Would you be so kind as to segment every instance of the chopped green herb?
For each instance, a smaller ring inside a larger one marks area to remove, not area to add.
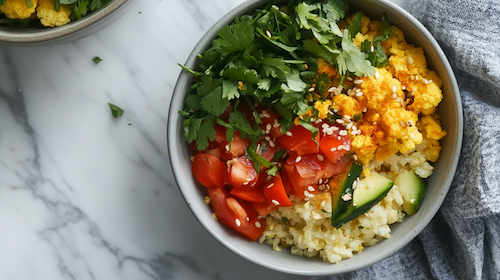
[[[123,115],[124,111],[124,110],[119,107],[113,104],[109,103],[108,104],[111,110],[112,114],[114,118],[117,118]]]
[[[362,230],[364,227],[360,225],[358,227],[359,230]]]
[[[287,219],[289,218],[283,217],[282,216],[282,221],[284,224],[288,223],[289,220]]]
[[[102,61],[103,59],[97,56],[96,56],[94,57],[93,57],[92,61],[93,61],[95,65],[96,65]]]

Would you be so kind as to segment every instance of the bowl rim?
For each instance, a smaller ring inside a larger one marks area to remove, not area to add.
[[[377,254],[375,258],[359,263],[355,263],[348,267],[341,266],[347,260],[343,260],[338,264],[327,264],[331,268],[317,271],[305,270],[298,268],[285,268],[252,258],[231,244],[222,236],[218,235],[202,218],[191,203],[192,193],[181,185],[185,183],[185,178],[180,177],[182,170],[177,150],[178,140],[186,142],[177,124],[180,120],[177,109],[182,108],[183,98],[186,92],[182,92],[184,85],[193,79],[189,73],[181,71],[173,91],[169,108],[167,124],[167,143],[170,163],[176,183],[191,211],[204,228],[218,241],[235,253],[252,262],[267,268],[286,273],[298,275],[317,276],[331,275],[349,272],[369,266],[386,258],[402,248],[417,236],[429,223],[439,210],[448,192],[458,165],[461,150],[463,134],[463,111],[461,102],[460,93],[454,72],[445,54],[439,44],[422,23],[401,7],[387,0],[365,0],[369,2],[378,2],[388,8],[391,13],[399,14],[407,19],[409,23],[421,33],[428,41],[439,57],[445,73],[449,76],[451,96],[455,96],[456,114],[456,139],[452,152],[453,157],[448,165],[450,172],[440,187],[440,191],[432,204],[431,209],[423,214],[419,223],[405,238],[394,242],[391,248]],[[274,1],[270,0],[247,0],[227,13],[208,30],[197,43],[188,57],[184,65],[189,68],[195,65],[199,53],[205,49],[215,37],[218,30],[232,21],[235,17]],[[406,217],[406,219],[414,217]]]
[[[119,8],[129,0],[114,0],[99,9],[85,16],[80,19],[61,26],[34,30],[25,30],[28,32],[21,32],[0,30],[0,42],[11,43],[37,43],[51,41],[68,35],[86,28],[99,21]]]

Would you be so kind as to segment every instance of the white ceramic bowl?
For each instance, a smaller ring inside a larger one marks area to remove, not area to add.
[[[402,29],[408,42],[423,48],[429,65],[443,80],[443,90],[444,98],[438,109],[443,127],[448,133],[441,141],[442,148],[440,160],[434,164],[435,170],[432,176],[427,180],[428,192],[421,208],[415,215],[408,217],[401,223],[392,226],[391,237],[371,247],[365,248],[361,254],[355,254],[352,258],[343,260],[338,265],[324,262],[318,258],[310,258],[293,255],[288,251],[275,252],[268,245],[247,241],[213,219],[210,207],[204,203],[205,192],[203,187],[195,181],[191,173],[191,166],[188,147],[182,133],[182,119],[177,112],[183,108],[183,97],[193,82],[193,76],[185,72],[181,72],[174,91],[170,107],[168,125],[168,146],[171,163],[177,183],[188,205],[201,224],[220,242],[237,254],[253,262],[268,268],[287,273],[305,275],[326,275],[349,272],[371,265],[393,254],[417,236],[436,214],[446,196],[455,172],[460,152],[462,140],[463,123],[461,102],[455,77],[445,55],[436,41],[420,22],[401,8],[386,0],[359,0],[350,2],[351,10],[360,10],[372,19],[380,19],[383,12],[386,12],[391,23]],[[210,29],[195,47],[185,64],[188,68],[195,69],[197,55],[209,47],[219,29],[232,22],[235,16],[252,13],[255,9],[269,3],[269,0],[251,0],[242,4],[227,14]]]
[[[112,18],[116,18],[118,9],[123,10],[123,6],[128,6],[128,2],[133,2],[136,0],[112,0],[104,6],[96,11],[90,13],[80,19],[58,27],[46,28],[25,28],[5,26],[0,26],[0,43],[27,46],[31,46],[50,45],[62,43],[83,38],[104,27],[104,24],[109,23]]]

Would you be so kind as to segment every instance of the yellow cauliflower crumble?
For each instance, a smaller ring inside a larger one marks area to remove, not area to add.
[[[356,81],[344,81],[344,86],[349,89],[346,94],[341,94],[342,88],[339,84],[339,75],[337,70],[322,59],[318,60],[318,73],[327,73],[331,78],[331,86],[337,89],[332,92],[331,102],[321,104],[316,101],[315,108],[320,112],[318,118],[325,118],[328,110],[333,110],[341,116],[363,116],[356,122],[357,128],[362,133],[352,134],[350,130],[351,140],[351,149],[361,163],[366,164],[374,160],[380,162],[390,158],[397,153],[405,154],[415,150],[425,139],[426,149],[426,158],[431,161],[436,161],[439,156],[440,146],[438,140],[446,135],[437,119],[439,118],[435,112],[443,97],[441,89],[442,82],[435,72],[427,68],[427,64],[422,48],[406,43],[403,33],[399,28],[392,26],[391,36],[381,44],[388,57],[389,65],[377,69],[375,75],[368,77],[358,77]],[[371,41],[380,34],[382,26],[381,21],[372,21],[367,17],[362,15],[362,33],[358,33],[353,40],[355,45],[360,46],[363,41],[367,40]]]
[[[61,26],[70,22],[71,11],[68,5],[61,4],[58,12],[55,9],[53,0],[31,0],[33,6],[29,8],[26,0],[6,0],[4,4],[0,6],[0,12],[4,13],[7,18],[12,19],[26,19],[32,17],[38,17],[42,25],[49,27]]]
[[[28,7],[26,0],[6,0],[4,4],[0,6],[0,11],[5,14],[6,18],[17,19],[26,19],[28,18],[34,13],[37,6],[38,1],[36,0],[31,0],[31,1],[33,5],[32,8]]]
[[[41,23],[45,26],[51,27],[60,26],[70,22],[69,18],[71,11],[67,5],[60,5],[60,12],[55,11],[54,4],[54,0],[39,0],[39,5],[37,9],[37,16],[40,20]]]

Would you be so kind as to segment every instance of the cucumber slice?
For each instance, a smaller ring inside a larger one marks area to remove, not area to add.
[[[332,221],[341,215],[346,212],[350,204],[350,200],[345,201],[343,198],[346,194],[352,198],[353,192],[353,183],[360,175],[362,171],[362,165],[352,162],[349,170],[334,176],[329,180],[330,189],[332,193],[332,212],[331,219]]]
[[[353,193],[353,197],[349,206],[346,212],[332,222],[332,225],[337,228],[341,227],[344,224],[360,216],[369,210],[383,199],[391,189],[394,183],[390,180],[376,173],[372,173],[371,175],[358,182],[357,186]]]
[[[419,210],[424,199],[427,189],[423,179],[418,176],[414,171],[409,171],[398,175],[394,182],[397,186],[402,196],[404,202],[403,207],[404,212],[411,216],[412,215]]]

